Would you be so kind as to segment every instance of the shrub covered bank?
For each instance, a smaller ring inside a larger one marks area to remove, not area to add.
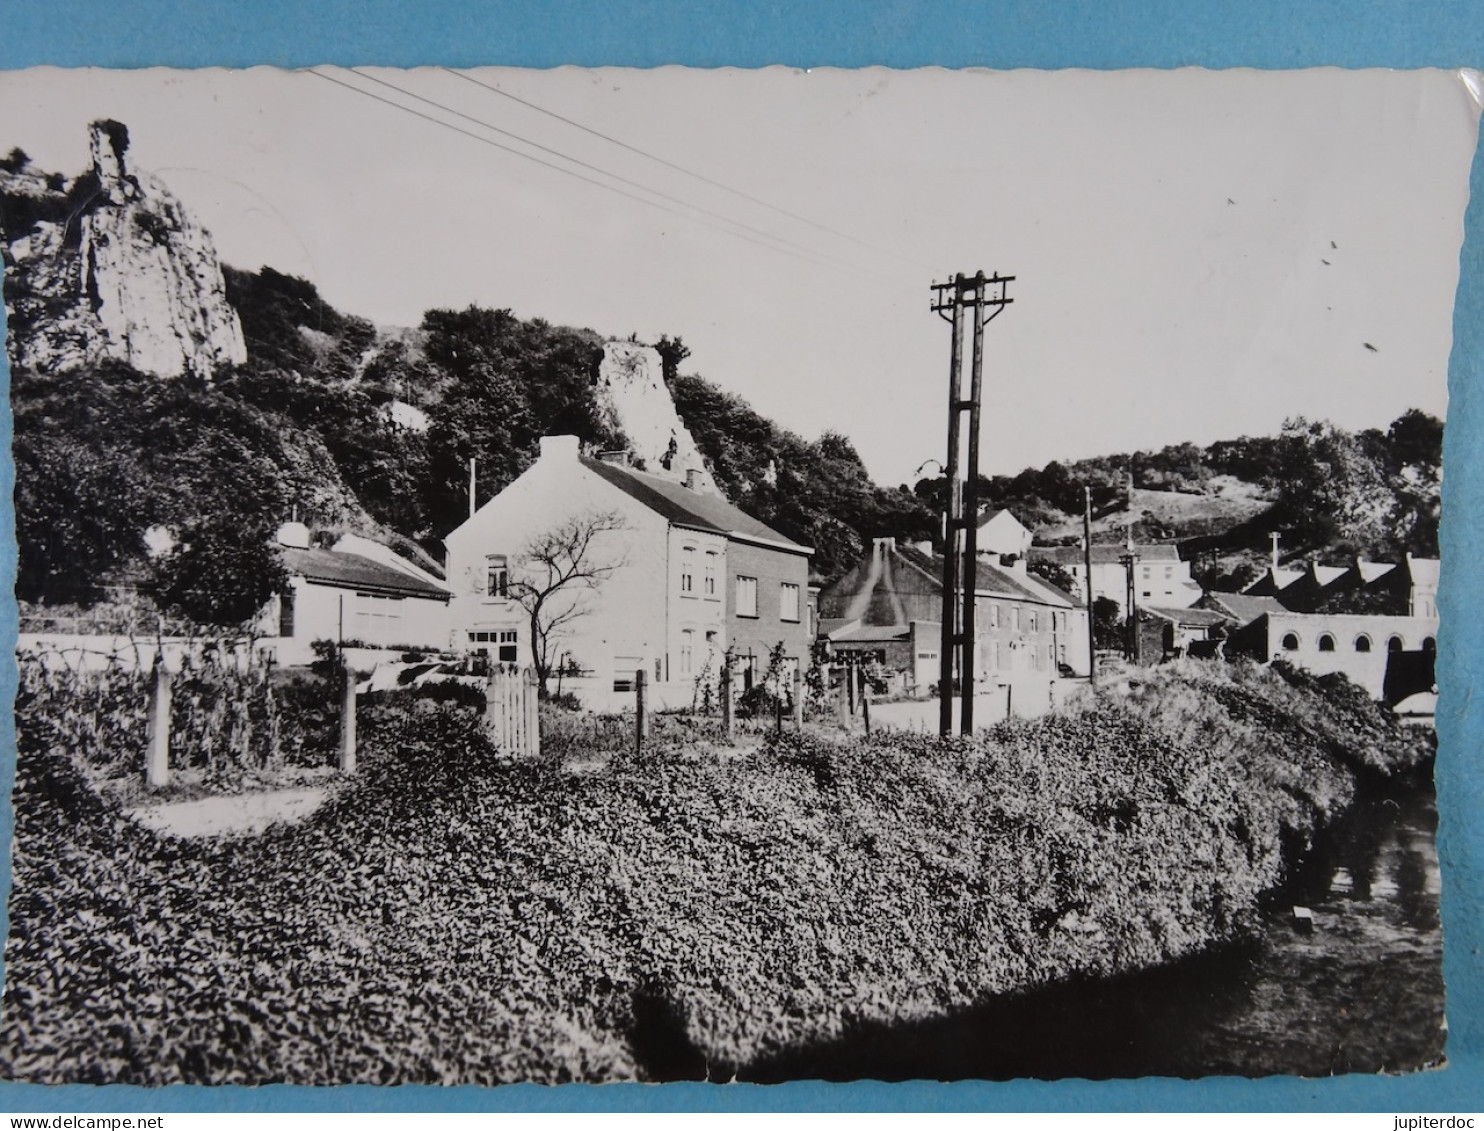
[[[1127,970],[1180,957],[1251,929],[1259,894],[1282,879],[1284,842],[1303,838],[1350,799],[1356,762],[1394,773],[1426,756],[1377,710],[1255,668],[1188,667],[1109,689],[1068,715],[1003,726],[971,741],[888,735],[849,744],[794,734],[746,753],[682,747],[649,755],[505,762],[475,734],[473,713],[439,704],[380,707],[366,722],[364,774],[302,825],[216,844],[158,840],[91,794],[64,754],[23,727],[17,787],[18,832],[0,1052],[7,1075],[40,1081],[247,1082],[598,1080],[708,1070],[714,1079],[771,1052],[840,1035],[855,1022],[913,1020],[1072,974]]]

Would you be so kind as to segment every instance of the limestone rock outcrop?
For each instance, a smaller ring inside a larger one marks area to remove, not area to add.
[[[211,238],[158,179],[127,167],[127,131],[116,122],[95,122],[90,128],[92,169],[70,182],[21,167],[0,170],[0,243],[4,253],[9,355],[14,365],[56,373],[113,359],[164,378],[192,375],[209,380],[218,369],[247,359],[239,318],[227,300],[221,268]]]
[[[597,406],[611,424],[627,436],[631,457],[647,472],[714,495],[722,495],[694,439],[677,412],[669,390],[664,381],[660,354],[652,347],[625,341],[606,342],[594,393]]]

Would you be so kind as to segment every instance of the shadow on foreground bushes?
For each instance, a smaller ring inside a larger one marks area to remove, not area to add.
[[[842,743],[791,733],[744,752],[699,745],[636,756],[622,743],[584,760],[578,731],[561,754],[512,762],[481,737],[477,713],[449,704],[390,702],[367,715],[361,774],[302,824],[214,844],[160,840],[97,803],[57,749],[23,741],[17,785],[17,842],[0,1070],[21,1080],[135,1083],[595,1081],[697,1074],[726,1080],[738,1066],[866,1024],[918,1021],[1020,988],[1162,964],[1253,931],[1260,894],[1284,877],[1284,839],[1300,841],[1347,803],[1354,785],[1341,744],[1347,726],[1377,727],[1376,764],[1400,767],[1409,756],[1379,718],[1360,718],[1271,672],[1210,666],[1164,670],[1106,690],[1067,715],[1007,723],[970,739],[890,734]]]

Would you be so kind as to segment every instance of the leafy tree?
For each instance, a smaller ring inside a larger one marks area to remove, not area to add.
[[[242,628],[256,618],[271,597],[287,588],[288,576],[276,547],[270,541],[271,530],[260,524],[244,529],[232,515],[216,515],[203,518],[182,530],[180,543],[157,564],[154,581],[156,601],[165,610],[184,614],[195,622],[217,628]]]
[[[1078,591],[1078,584],[1069,571],[1059,563],[1050,560],[1032,559],[1027,564],[1027,571],[1038,576],[1064,592],[1073,593]]]
[[[1126,631],[1119,602],[1105,596],[1099,596],[1094,599],[1092,611],[1095,648],[1104,649],[1118,649],[1124,646],[1126,639]]]

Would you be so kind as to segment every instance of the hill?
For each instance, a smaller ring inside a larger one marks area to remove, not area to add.
[[[1411,409],[1385,428],[1351,432],[1329,423],[1296,418],[1286,421],[1279,435],[1220,441],[1202,448],[1186,443],[1151,451],[1109,455],[980,480],[981,496],[987,507],[1011,509],[1043,544],[1073,544],[1082,538],[1084,488],[1091,488],[1094,542],[1121,541],[1130,524],[1138,541],[1179,541],[1184,557],[1202,559],[1207,583],[1267,558],[1271,533],[1278,532],[1285,557],[1340,561],[1356,554],[1376,560],[1396,559],[1407,553],[1437,557],[1443,422]],[[942,498],[943,480],[920,480],[915,493],[931,504]]]
[[[630,446],[604,365],[664,367],[663,400],[672,400],[721,489],[762,520],[816,549],[815,569],[828,576],[851,565],[872,533],[929,533],[934,516],[912,492],[876,487],[847,438],[832,433],[810,442],[781,428],[698,374],[678,372],[689,351],[678,337],[647,346],[498,309],[429,310],[414,328],[384,328],[330,306],[311,283],[267,268],[250,273],[219,264],[210,237],[162,182],[129,165],[127,128],[107,120],[92,125],[93,167],[74,177],[37,170],[18,149],[0,161],[0,247],[4,252],[17,474],[20,601],[92,609],[146,591],[197,622],[234,623],[281,579],[261,549],[278,524],[295,514],[325,539],[349,531],[379,537],[430,563],[442,556],[441,538],[467,516],[470,460],[477,462],[477,499],[489,499],[531,464],[543,434],[576,434],[591,450]],[[671,425],[630,417],[661,436]],[[206,569],[207,556],[237,565]]]

